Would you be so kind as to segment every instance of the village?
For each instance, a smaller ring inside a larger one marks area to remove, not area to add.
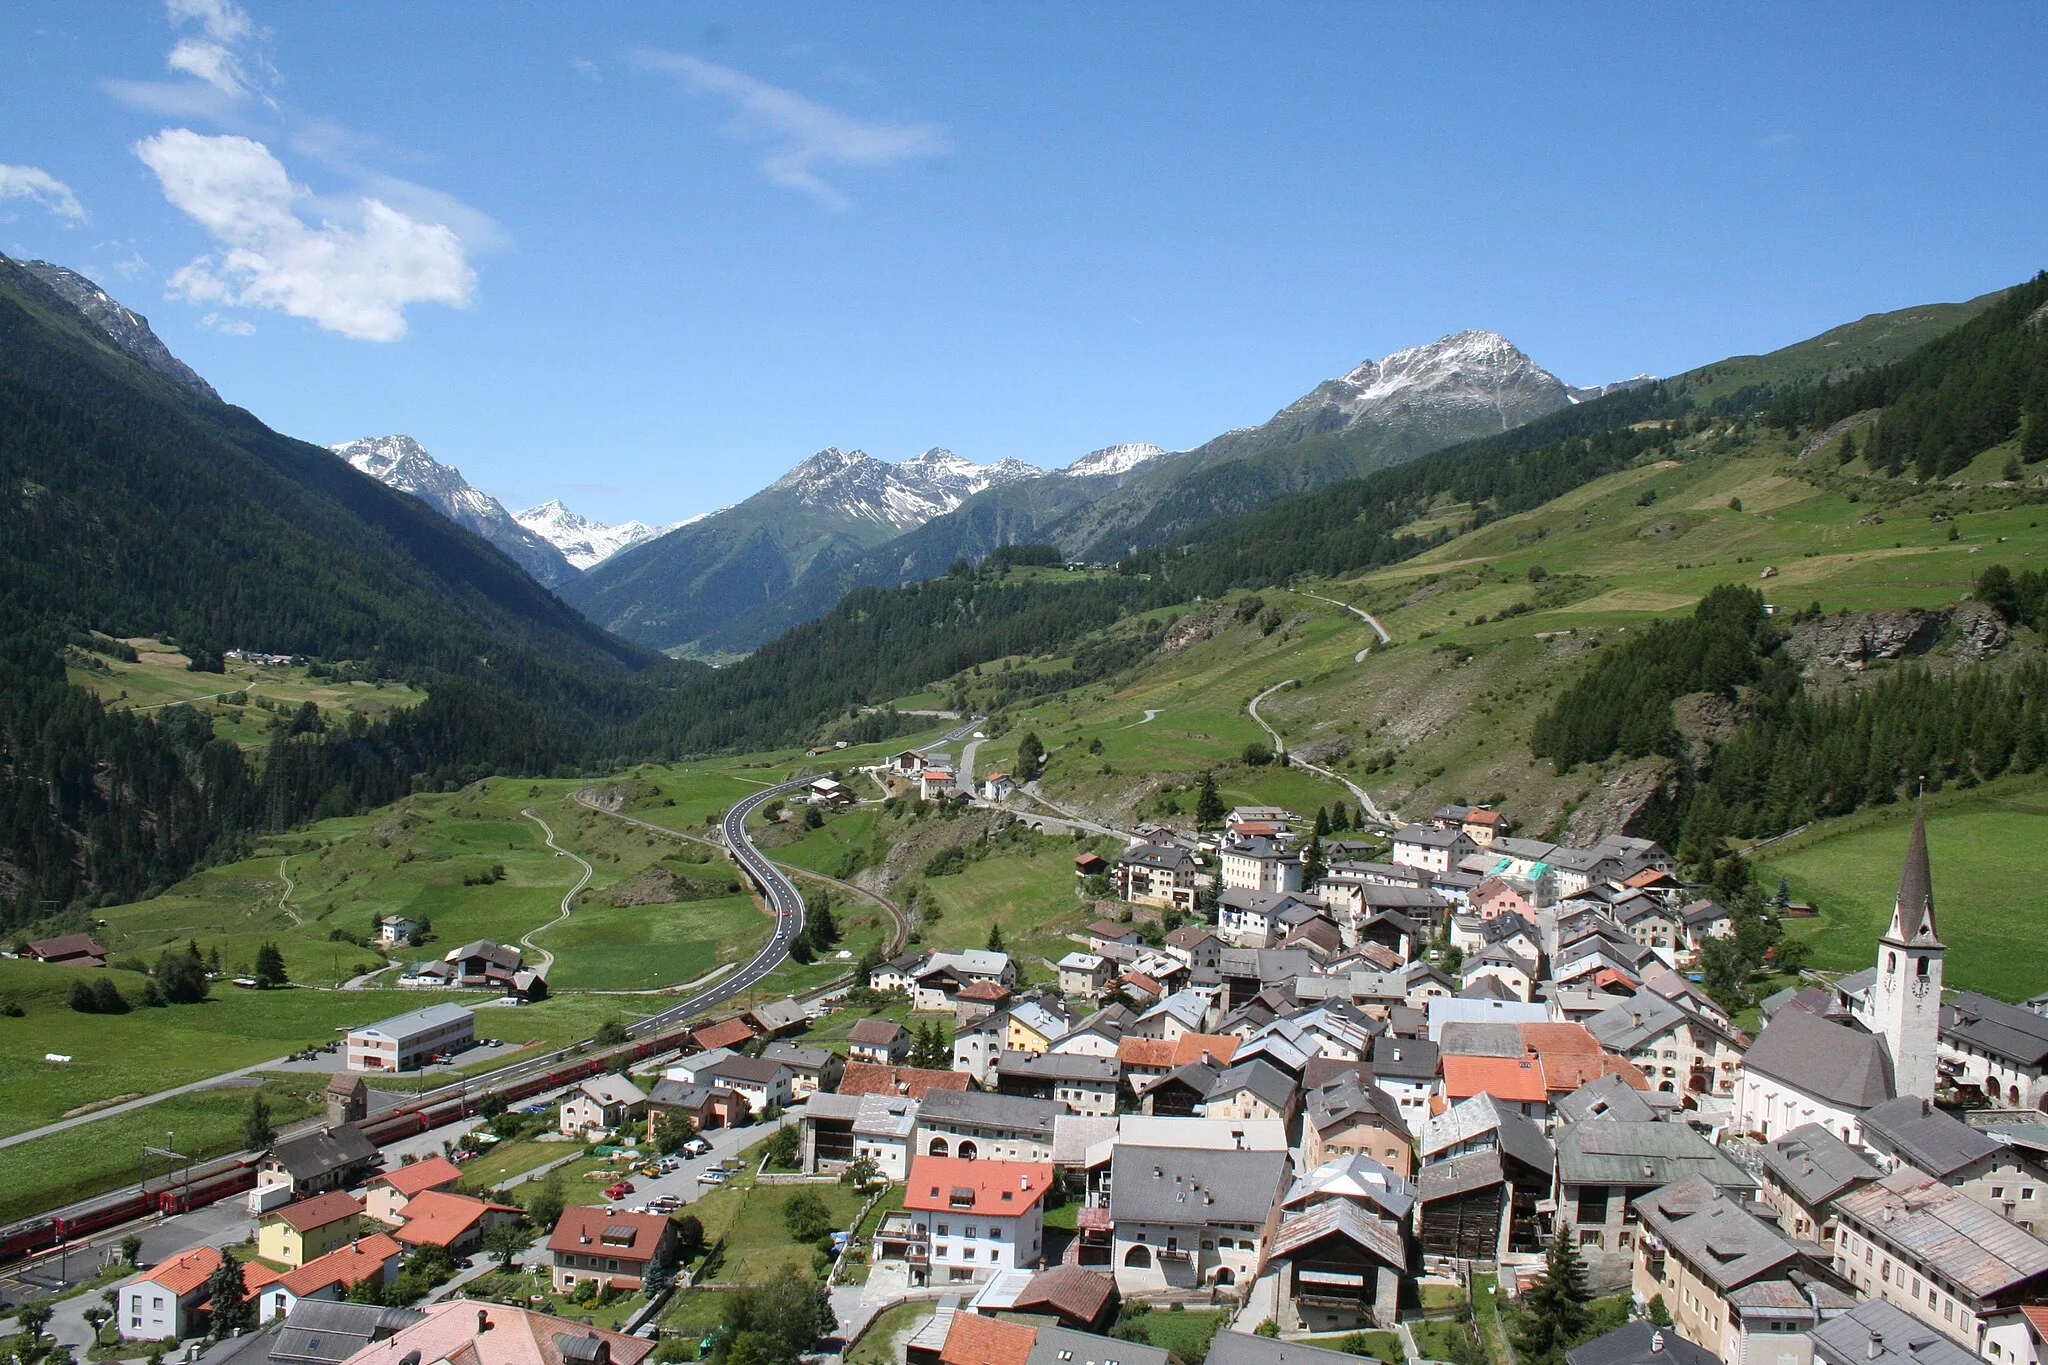
[[[1753,1037],[1700,985],[1700,961],[1738,926],[1655,842],[1620,836],[1575,848],[1517,837],[1502,811],[1451,806],[1375,837],[1265,806],[1230,810],[1211,835],[1147,826],[1116,857],[1078,856],[1076,888],[1111,888],[1059,960],[1023,964],[998,945],[910,950],[818,1001],[773,1000],[693,1028],[680,1051],[567,1087],[533,1112],[590,1151],[651,1152],[644,1170],[532,1227],[529,1204],[457,1191],[476,1131],[397,1167],[360,1133],[365,1073],[409,1071],[475,1044],[472,1011],[443,1003],[351,1032],[325,1130],[274,1149],[249,1200],[261,1223],[243,1281],[262,1332],[346,1318],[364,1280],[393,1285],[420,1246],[517,1256],[557,1294],[645,1299],[618,1334],[568,1324],[613,1361],[685,1357],[701,1343],[661,1342],[663,1296],[692,1286],[702,1249],[676,1240],[690,1201],[736,1178],[848,1185],[864,1202],[826,1259],[842,1353],[872,1323],[898,1329],[865,1357],[953,1365],[1093,1360],[1162,1365],[1175,1355],[1127,1325],[1150,1310],[1213,1316],[1207,1359],[1230,1365],[1333,1365],[1375,1339],[1385,1359],[1465,1361],[1435,1307],[1464,1302],[1472,1314],[1534,1301],[1562,1263],[1623,1320],[1567,1352],[1574,1365],[2011,1362],[2038,1365],[2048,1333],[2048,999],[2021,1006],[1947,988],[1924,824],[1902,851],[1896,906],[1865,971],[1788,986],[1766,999]],[[143,1272],[120,1292],[123,1337],[173,1340],[201,1332],[220,1252],[200,1247]],[[514,951],[473,943],[416,982],[532,990]],[[359,1334],[351,1361],[423,1332],[456,1301],[438,1290],[426,1305],[319,1330]],[[952,796],[953,771],[929,764],[891,777]],[[830,807],[847,788],[828,777],[799,798]],[[488,1313],[539,1313],[501,1297]]]

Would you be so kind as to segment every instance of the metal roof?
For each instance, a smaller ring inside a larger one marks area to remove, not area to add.
[[[1118,1144],[1112,1160],[1111,1213],[1116,1222],[1187,1224],[1226,1222],[1263,1224],[1292,1166],[1285,1151],[1206,1150]]]
[[[1930,1100],[1909,1094],[1876,1106],[1863,1114],[1862,1137],[1866,1145],[1942,1180],[1950,1179],[1996,1155],[2004,1145],[1988,1135],[1935,1108]]]
[[[1773,1017],[1744,1056],[1744,1068],[1779,1081],[1840,1108],[1858,1111],[1869,1109],[1893,1097],[1895,1088],[1890,1055],[1882,1038],[1845,1024],[1823,1019],[1799,1009],[1785,1009]]]
[[[1710,1181],[1696,1173],[1634,1200],[1640,1221],[1716,1290],[1724,1294],[1750,1281],[1792,1268],[1805,1260],[1797,1246],[1721,1193]]]
[[[1569,1185],[1664,1186],[1690,1175],[1701,1175],[1719,1189],[1753,1191],[1759,1183],[1687,1125],[1652,1121],[1624,1122],[1608,1119],[1594,1119],[1561,1127],[1556,1138],[1557,1168],[1561,1182]]]
[[[1884,1299],[1870,1299],[1810,1330],[1815,1357],[1825,1365],[1977,1365],[1977,1354]]]
[[[1898,1178],[1874,1183],[1840,1198],[1835,1207],[1873,1240],[1887,1243],[1900,1256],[1928,1272],[1940,1274],[1969,1293],[1983,1299],[2048,1274],[2048,1245],[1957,1190],[1906,1169],[1899,1173],[1916,1182],[1897,1190]]]

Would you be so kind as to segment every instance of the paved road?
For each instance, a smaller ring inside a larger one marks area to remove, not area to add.
[[[540,955],[544,960],[541,965],[543,970],[551,969],[555,958],[552,952],[533,943],[533,935],[570,917],[574,898],[589,882],[594,874],[593,866],[581,856],[559,846],[552,828],[535,810],[527,808],[521,811],[522,816],[532,821],[542,829],[547,847],[559,857],[566,856],[577,862],[582,870],[581,876],[562,898],[558,917],[522,936],[519,941],[521,946]]]

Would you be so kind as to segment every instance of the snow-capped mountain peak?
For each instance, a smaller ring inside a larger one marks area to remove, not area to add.
[[[513,519],[525,529],[551,544],[578,570],[587,570],[625,549],[662,535],[674,526],[650,526],[636,519],[609,526],[568,509],[560,500],[550,500],[538,506],[515,514]]]
[[[419,442],[407,435],[362,438],[330,447],[334,453],[356,469],[398,491],[417,497],[457,524],[497,546],[544,586],[554,588],[576,575],[563,555],[552,545],[517,522],[496,499],[469,484],[456,468],[437,462]]]
[[[1571,402],[1568,386],[1538,365],[1504,336],[1489,330],[1466,330],[1359,365],[1340,378],[1329,380],[1282,411],[1260,431],[1289,440],[1370,423],[1397,422],[1445,432],[1470,432],[1476,419],[1495,430],[1506,430]]]
[[[1123,474],[1168,454],[1162,447],[1146,443],[1125,443],[1113,445],[1093,451],[1059,470],[1058,474],[1069,477],[1084,477]]]
[[[844,452],[830,446],[806,458],[770,487],[793,496],[799,506],[885,524],[899,531],[908,530],[955,509],[970,496],[988,487],[1040,476],[1044,471],[1014,457],[992,465],[979,465],[939,446],[899,463],[888,463],[859,451]]]

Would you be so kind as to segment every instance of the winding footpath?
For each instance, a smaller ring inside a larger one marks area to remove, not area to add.
[[[588,885],[594,874],[593,866],[579,855],[558,845],[552,827],[532,808],[526,808],[521,811],[522,816],[534,822],[544,833],[546,845],[557,857],[566,856],[577,862],[582,870],[580,877],[561,899],[559,912],[556,918],[528,932],[518,940],[521,947],[539,955],[544,961],[539,965],[543,973],[552,969],[555,958],[554,953],[532,942],[535,935],[560,923],[571,916],[574,897]]]
[[[1297,757],[1287,757],[1288,764],[1338,783],[1349,790],[1370,818],[1381,823],[1393,823],[1394,817],[1380,810],[1364,789],[1339,773]],[[1258,710],[1259,704],[1281,690],[1299,683],[1299,679],[1290,678],[1272,686],[1251,699],[1247,708],[1251,717],[1271,739],[1275,756],[1287,756],[1285,742],[1274,727],[1267,722]]]
[[[1294,589],[1297,593],[1341,608],[1359,617],[1375,632],[1381,645],[1391,644],[1391,637],[1375,616],[1353,605],[1320,594]],[[1363,651],[1359,657],[1363,657]]]
[[[291,919],[294,926],[303,926],[303,918],[291,907],[290,902],[295,886],[287,871],[289,855],[280,858],[279,877],[284,886],[278,904],[280,910]]]

